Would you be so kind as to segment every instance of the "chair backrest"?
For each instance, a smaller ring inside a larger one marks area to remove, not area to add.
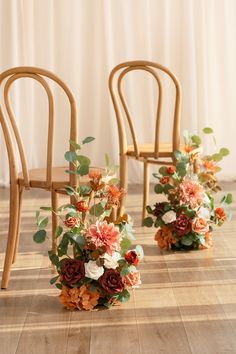
[[[121,109],[122,105],[127,120],[133,142],[136,159],[139,158],[139,147],[136,130],[124,95],[123,86],[123,78],[129,73],[135,70],[145,71],[152,75],[156,82],[158,89],[157,109],[156,118],[155,132],[154,151],[152,152],[155,158],[158,158],[159,154],[160,133],[163,97],[163,87],[161,78],[159,73],[162,72],[166,73],[170,78],[174,85],[175,89],[174,115],[173,119],[172,146],[173,151],[179,148],[180,140],[180,120],[181,98],[181,90],[179,81],[171,71],[165,67],[157,63],[148,61],[131,61],[122,63],[116,66],[111,72],[109,78],[109,88],[111,95],[116,115],[119,135],[120,153],[125,154],[127,150],[127,136],[125,128],[125,121]]]
[[[28,167],[24,147],[20,133],[17,126],[10,100],[10,88],[15,81],[21,78],[30,78],[40,83],[46,92],[48,100],[48,123],[46,169],[46,174],[45,178],[46,188],[50,189],[52,182],[53,147],[54,120],[54,97],[50,85],[53,81],[60,86],[68,98],[70,106],[70,139],[77,142],[77,107],[75,97],[67,85],[57,76],[51,72],[37,67],[15,67],[0,73],[0,86],[3,86],[3,101],[0,105],[0,119],[6,144],[9,162],[10,176],[10,181],[16,180],[18,172],[16,168],[16,153],[14,149],[15,144],[18,147],[25,187],[29,189],[30,183],[29,178]],[[71,174],[67,178],[71,184],[75,185],[75,175]],[[69,146],[72,151],[74,146]],[[73,165],[71,164],[70,168],[73,169]]]

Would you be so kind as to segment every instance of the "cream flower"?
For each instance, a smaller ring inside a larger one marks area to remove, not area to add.
[[[200,207],[197,213],[199,218],[202,218],[208,220],[210,219],[210,213],[208,209],[203,207]]]
[[[160,193],[156,195],[156,203],[162,203],[169,202],[168,198],[167,197],[164,193]]]
[[[90,260],[89,262],[84,264],[85,270],[85,276],[92,279],[97,280],[99,279],[101,275],[103,275],[104,272],[104,268],[103,267],[99,267],[96,263],[96,261],[94,261]]]
[[[174,222],[176,219],[176,213],[173,211],[171,210],[167,212],[162,216],[162,219],[166,225],[167,224]]]
[[[112,256],[107,253],[105,253],[103,257],[104,259],[104,266],[108,269],[116,269],[118,266],[119,265],[117,261],[120,257],[118,253],[116,252],[114,252],[114,254]]]

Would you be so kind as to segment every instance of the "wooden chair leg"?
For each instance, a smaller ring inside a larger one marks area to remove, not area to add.
[[[143,188],[143,202],[142,219],[142,226],[144,226],[144,220],[147,215],[146,208],[147,205],[149,200],[149,166],[148,162],[145,161],[144,164],[144,171]]]
[[[21,217],[22,199],[24,188],[23,186],[19,186],[19,202],[18,213],[17,228],[16,243],[15,241],[14,253],[12,263],[14,263],[16,259],[16,257],[18,250],[19,241],[20,231]]]
[[[52,213],[52,251],[56,251],[57,245],[57,241],[55,237],[55,233],[58,225],[58,219],[57,215],[53,212]],[[57,210],[58,206],[58,193],[54,190],[52,190],[51,193],[51,203],[53,210]]]
[[[120,187],[124,189],[127,193],[128,182],[128,178],[127,163],[127,156],[125,155],[121,155],[120,158]],[[121,216],[123,215],[125,211],[126,195],[124,194],[120,202],[120,206],[117,212],[117,216]]]
[[[3,270],[1,286],[2,289],[6,289],[8,286],[10,275],[12,263],[14,255],[15,248],[17,235],[18,225],[17,226],[18,221],[19,203],[19,188],[18,184],[14,184],[16,183],[10,185],[10,203],[9,224],[7,246],[5,256],[4,266]]]

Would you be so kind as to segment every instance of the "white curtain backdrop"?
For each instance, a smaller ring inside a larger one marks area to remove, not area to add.
[[[235,122],[236,112],[236,0],[0,0],[0,71],[5,70],[13,66],[37,66],[53,71],[63,79],[71,88],[78,100],[79,114],[79,134],[81,139],[88,135],[96,136],[96,140],[86,150],[95,166],[103,164],[103,157],[106,152],[110,153],[111,160],[118,163],[118,139],[115,115],[109,94],[107,82],[110,71],[114,66],[123,61],[141,59],[155,61],[170,68],[179,79],[182,85],[183,100],[182,107],[182,128],[200,132],[205,125],[213,128],[219,147],[226,146],[231,150],[231,155],[224,160],[222,178],[236,178],[236,150],[235,146],[236,136]],[[27,146],[27,154],[30,166],[35,168],[44,162],[45,140],[38,138],[46,126],[46,110],[41,97],[37,98],[37,89],[28,90],[26,82],[16,85],[13,98],[15,110],[19,127]],[[144,141],[148,140],[154,126],[154,96],[155,92],[149,82],[144,84],[129,86],[129,93],[134,103],[134,87],[139,88],[137,104],[134,113],[139,109],[136,119],[140,128],[139,134]],[[65,113],[59,106],[56,139],[58,143],[54,158],[58,164],[64,164],[63,154],[67,147],[67,142],[63,140],[68,123]],[[8,164],[4,140],[0,131],[0,184],[8,184]],[[142,180],[141,165],[132,161],[129,165],[130,182],[137,183]],[[144,123],[139,122],[144,118]]]

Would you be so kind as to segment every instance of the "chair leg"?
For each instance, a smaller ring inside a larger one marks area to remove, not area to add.
[[[58,225],[58,219],[57,215],[53,212],[52,213],[52,251],[54,251],[55,252],[57,248],[57,241],[55,237],[55,233]],[[52,190],[51,193],[51,203],[53,210],[57,210],[58,206],[58,193],[54,190]]]
[[[142,226],[144,226],[144,220],[147,215],[146,208],[147,205],[149,200],[149,165],[147,161],[145,161],[144,164],[144,171],[143,188],[143,202],[142,219]]]
[[[14,183],[10,185],[10,203],[9,224],[7,246],[5,256],[4,266],[3,270],[1,286],[2,289],[6,289],[8,286],[10,275],[12,263],[14,256],[17,234],[18,227],[18,223],[19,217],[18,219],[19,207],[19,185]]]
[[[127,156],[125,155],[121,155],[120,158],[120,187],[124,189],[127,193],[128,182],[128,178],[127,163]],[[126,195],[124,194],[121,199],[120,204],[120,206],[117,213],[117,216],[121,216],[123,215],[125,211]]]
[[[18,250],[19,240],[20,232],[21,214],[22,203],[22,199],[24,188],[23,186],[19,186],[19,201],[18,214],[17,229],[16,240],[15,245],[13,258],[12,263],[14,263],[16,259],[16,257]]]

